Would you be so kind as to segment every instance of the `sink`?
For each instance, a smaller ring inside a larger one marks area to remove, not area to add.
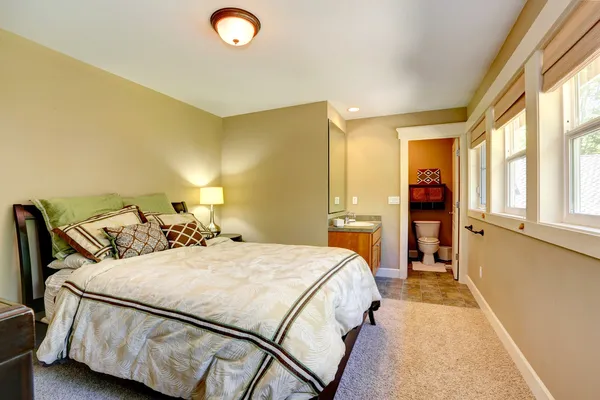
[[[347,224],[343,225],[346,227],[370,227],[374,226],[374,224],[369,222],[355,221],[357,222],[351,222]]]

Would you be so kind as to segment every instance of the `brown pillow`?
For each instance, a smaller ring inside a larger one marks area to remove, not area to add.
[[[195,222],[191,221],[186,223],[173,225],[161,225],[161,228],[168,241],[170,248],[188,247],[200,245],[202,246],[206,246],[206,241],[199,226]]]
[[[165,250],[169,248],[169,244],[158,223],[154,222],[130,225],[122,227],[105,227],[104,230],[109,237],[113,246],[115,252],[115,256],[120,259],[138,256],[151,253]]]
[[[196,223],[205,239],[209,239],[213,238],[214,234],[191,213],[168,214],[152,212],[148,212],[143,215],[144,222],[151,221],[155,221],[159,222],[161,226],[167,225],[184,224],[190,222],[194,222]]]

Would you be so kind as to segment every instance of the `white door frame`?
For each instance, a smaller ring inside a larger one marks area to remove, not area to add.
[[[409,141],[416,140],[451,138],[460,138],[460,205],[461,211],[459,221],[459,281],[465,283],[468,274],[467,239],[466,233],[461,227],[466,225],[467,219],[467,157],[468,153],[467,138],[465,130],[465,123],[457,123],[421,126],[401,128],[396,128],[400,142],[400,258],[399,263],[401,279],[406,279],[408,270],[408,259],[409,205],[409,193],[408,148]]]

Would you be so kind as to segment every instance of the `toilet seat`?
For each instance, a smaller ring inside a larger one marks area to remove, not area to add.
[[[418,242],[424,244],[439,244],[439,239],[431,237],[420,237],[422,238],[418,238]]]

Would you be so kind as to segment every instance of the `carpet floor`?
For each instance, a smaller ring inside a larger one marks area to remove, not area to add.
[[[535,399],[526,384],[489,324],[481,310],[390,299],[383,299],[382,306],[376,314],[377,326],[365,325],[356,344],[337,393],[336,400],[380,399],[385,400],[433,400],[437,399],[484,400]],[[36,400],[117,399],[158,399],[167,397],[153,391],[140,384],[115,378],[94,372],[82,364],[68,361],[63,364],[45,368],[35,364],[34,370],[35,396]]]
[[[364,325],[338,389],[336,400],[380,399],[409,400],[507,400],[512,399],[525,400],[534,398],[520,373],[480,309],[466,308],[389,299],[385,299],[376,315],[377,326]]]

